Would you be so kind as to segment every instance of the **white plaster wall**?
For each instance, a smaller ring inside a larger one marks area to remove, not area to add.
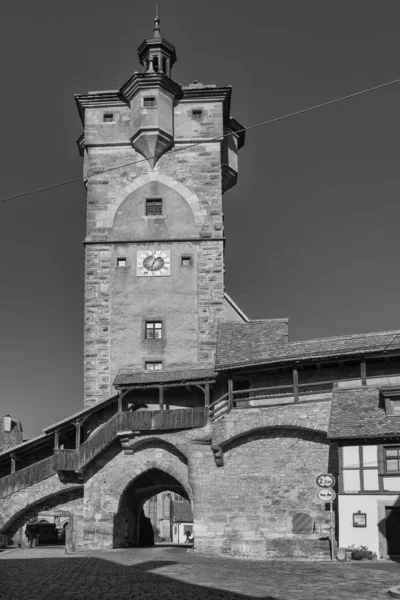
[[[357,546],[363,545],[373,552],[380,556],[379,540],[379,530],[378,503],[382,503],[386,506],[392,506],[399,502],[399,495],[366,495],[359,494],[355,495],[340,495],[338,499],[339,515],[339,547],[346,547],[354,544]],[[353,527],[353,513],[358,512],[358,510],[367,514],[367,527],[363,528]]]

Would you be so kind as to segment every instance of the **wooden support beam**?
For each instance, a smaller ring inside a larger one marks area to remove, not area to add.
[[[208,407],[210,403],[210,385],[211,384],[207,383],[205,385],[205,391],[204,389],[205,395],[205,407]]]
[[[233,393],[233,382],[231,378],[229,378],[228,381],[228,397],[231,410],[233,407],[234,398]]]
[[[367,385],[367,378],[366,365],[366,361],[364,360],[360,362],[361,378],[362,386]]]
[[[76,421],[75,423],[76,433],[75,446],[77,450],[80,446],[81,430],[81,421]]]
[[[294,402],[298,402],[299,400],[299,394],[298,375],[298,369],[295,367],[293,367],[293,382],[294,398]]]
[[[11,464],[11,474],[14,474],[16,471],[16,458],[15,454],[10,454]]]
[[[162,410],[164,409],[164,388],[165,387],[161,386],[159,388],[159,409]]]
[[[54,434],[54,449],[57,450],[59,449],[59,432],[57,429]]]
[[[121,391],[119,391],[118,396],[118,412],[121,413],[122,411],[122,400],[123,400]]]

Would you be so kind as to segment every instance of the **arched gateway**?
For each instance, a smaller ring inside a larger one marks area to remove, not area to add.
[[[189,500],[187,492],[183,486],[175,477],[168,473],[157,468],[151,468],[134,479],[125,489],[121,495],[117,513],[114,518],[113,539],[113,548],[147,545],[152,542],[146,537],[144,529],[147,527],[142,514],[144,503],[157,494],[167,491],[176,493]]]

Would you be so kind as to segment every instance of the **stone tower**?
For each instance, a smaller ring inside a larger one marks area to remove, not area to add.
[[[144,71],[135,73],[119,90],[91,92],[75,96],[85,133],[77,141],[84,160],[84,177],[87,190],[87,223],[85,245],[85,333],[84,352],[85,406],[89,406],[114,394],[113,383],[117,373],[125,370],[205,368],[214,366],[217,320],[226,317],[228,307],[224,295],[224,240],[222,194],[235,184],[237,175],[237,152],[244,142],[242,127],[230,115],[231,88],[195,83],[182,87],[171,78],[171,71],[176,59],[175,47],[160,35],[159,16],[155,16],[153,36],[139,44],[138,55]]]

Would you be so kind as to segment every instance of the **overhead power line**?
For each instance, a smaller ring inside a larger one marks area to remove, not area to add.
[[[272,124],[281,121],[309,112],[372,92],[395,84],[400,83],[400,78],[338,98],[309,107],[252,125],[217,137],[205,140],[201,140],[195,143],[172,149],[170,153],[180,152],[209,142],[220,141],[229,136]],[[82,176],[80,177],[60,182],[39,188],[34,189],[7,197],[1,198],[0,202],[5,202],[35,194],[41,192],[46,191],[74,183],[82,182]],[[104,170],[87,176],[87,179],[131,166],[148,160],[146,157],[138,160]],[[151,158],[156,158],[156,156],[152,156]]]

